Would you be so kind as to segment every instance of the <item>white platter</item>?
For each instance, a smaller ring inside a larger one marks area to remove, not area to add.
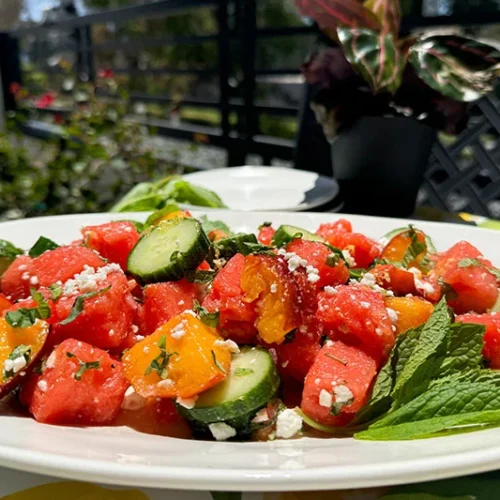
[[[272,167],[244,166],[242,167],[220,168],[184,175],[185,179],[192,183],[216,192],[231,210],[250,211],[300,211],[313,209],[330,202],[338,193],[338,184],[332,179],[312,172],[282,167]]]
[[[309,438],[268,443],[234,443],[191,441],[140,434],[127,428],[76,428],[41,425],[30,419],[4,415],[0,419],[0,466],[60,477],[126,486],[169,488],[195,490],[274,491],[336,489],[345,489],[418,482],[476,473],[495,469],[500,466],[500,428],[428,440],[404,442],[365,442],[352,439],[317,439]],[[9,239],[19,246],[29,247],[41,234],[61,243],[70,242],[78,237],[80,226],[124,218],[124,214],[99,214],[42,218],[0,224],[0,238]],[[443,249],[464,238],[477,246],[495,263],[499,265],[500,232],[460,225],[414,222],[432,237],[438,249]],[[262,221],[269,220],[276,224],[287,223],[313,230],[321,223],[334,220],[340,215],[291,213],[242,213],[221,211],[209,213],[211,218],[219,218],[237,230],[254,230]],[[346,216],[353,222],[355,229],[377,238],[393,229],[406,225],[408,221],[355,216]],[[146,214],[126,214],[126,218],[144,219]]]

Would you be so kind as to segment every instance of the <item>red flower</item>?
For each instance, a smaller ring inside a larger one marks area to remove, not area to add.
[[[39,98],[35,101],[35,106],[39,109],[45,109],[52,105],[55,99],[54,95],[50,93],[46,93]]]
[[[108,68],[104,69],[99,70],[98,75],[101,78],[105,79],[109,79],[114,78],[114,74],[112,70]]]
[[[54,115],[54,123],[58,125],[63,124],[65,120],[64,119],[63,115],[58,113]]]
[[[17,95],[21,89],[22,88],[20,84],[16,82],[14,82],[10,84],[10,93],[15,96],[17,96]]]

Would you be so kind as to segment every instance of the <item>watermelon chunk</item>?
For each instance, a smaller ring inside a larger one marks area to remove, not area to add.
[[[377,366],[374,360],[357,348],[348,346],[341,342],[328,341],[323,347],[316,358],[306,377],[301,406],[302,411],[311,418],[321,424],[329,426],[343,426],[353,419],[356,412],[360,410],[367,401],[370,395],[370,390],[377,373]]]
[[[241,284],[241,278],[245,262],[245,257],[240,254],[236,254],[228,262],[224,268],[220,270],[213,282],[211,290],[203,302],[203,306],[210,312],[219,311],[220,315],[219,322],[219,330],[222,335],[235,341],[240,344],[251,344],[257,342],[257,331],[254,325],[257,317],[254,304],[243,301],[244,294]]]
[[[380,294],[365,286],[342,286],[319,294],[319,303],[317,317],[323,324],[328,335],[333,339],[352,344],[369,354],[379,363],[385,359],[394,345],[395,339],[393,326],[383,299]]]
[[[84,227],[81,231],[84,238],[85,245],[94,250],[109,261],[120,265],[123,270],[127,270],[127,260],[130,253],[140,238],[140,235],[133,223],[126,221],[116,221],[94,226],[90,226]]]
[[[88,344],[72,339],[68,339],[58,346],[49,357],[42,375],[38,380],[31,396],[30,411],[38,422],[54,424],[85,425],[103,425],[112,423],[119,411],[128,385],[122,374],[121,363],[111,358],[109,354]],[[88,368],[82,371],[82,363],[86,363]]]
[[[328,259],[332,256],[332,252],[323,243],[312,241],[308,241],[301,239],[295,239],[287,245],[287,252],[295,253],[318,271],[319,279],[315,282],[316,288],[320,289],[326,286],[335,286],[345,284],[349,278],[349,271],[343,260],[339,259],[334,265],[328,263]]]
[[[152,334],[161,324],[165,323],[174,317],[189,309],[193,309],[194,301],[197,297],[197,286],[184,280],[181,280],[176,282],[160,283],[149,285],[144,288],[143,318],[144,332],[147,335]]]
[[[110,286],[110,289],[91,298],[85,299],[83,311],[74,320],[67,324],[60,323],[53,325],[51,340],[54,345],[66,339],[72,338],[86,342],[103,349],[114,348],[120,345],[131,331],[136,317],[136,303],[130,292],[127,280],[122,271],[110,273],[105,280],[98,284],[98,289],[103,290]],[[61,322],[68,317],[78,295],[63,296],[56,303],[56,316]]]

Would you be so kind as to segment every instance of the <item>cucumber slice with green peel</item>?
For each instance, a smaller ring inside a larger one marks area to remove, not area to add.
[[[379,239],[379,243],[385,246],[396,236],[408,230],[408,227],[401,228],[395,229],[389,232]],[[437,251],[435,246],[432,240],[428,235],[424,233],[426,242],[427,248],[430,253],[436,253]],[[414,228],[417,230],[418,232],[418,228]]]
[[[186,218],[163,222],[142,236],[130,254],[128,260],[128,271],[142,284],[153,283],[163,281],[175,281],[184,277],[187,271],[196,269],[206,257],[208,252],[210,243],[198,220]]]
[[[259,347],[243,347],[241,352],[233,356],[230,372],[224,381],[200,395],[194,407],[189,409],[178,405],[179,412],[198,426],[204,426],[218,422],[225,422],[238,429],[248,427],[248,423],[258,410],[265,406],[275,395],[278,389],[280,381],[274,362],[270,354],[266,349]]]
[[[312,241],[324,242],[323,238],[313,233],[301,228],[289,225],[281,225],[277,230],[273,237],[272,242],[274,246],[280,247],[284,246],[294,239],[301,238],[305,240]]]
[[[209,263],[213,263],[214,260],[223,259],[228,260],[238,253],[240,253],[246,256],[252,253],[251,249],[247,244],[255,245],[259,242],[254,234],[239,233],[230,237],[219,240],[212,243],[210,249],[207,259]]]

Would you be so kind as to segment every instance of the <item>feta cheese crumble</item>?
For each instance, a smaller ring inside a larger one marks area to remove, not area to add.
[[[93,267],[85,265],[83,271],[75,275],[73,279],[68,280],[63,287],[63,296],[70,296],[79,293],[84,293],[97,290],[99,283],[105,280],[107,276],[113,272],[123,272],[118,264],[112,263],[97,269],[97,270]]]
[[[217,441],[224,441],[231,438],[236,436],[236,431],[234,428],[223,422],[214,423],[209,425],[209,429],[213,436]]]
[[[322,389],[319,395],[319,402],[320,406],[324,407],[331,408],[333,403],[333,395],[324,389]]]
[[[371,308],[370,307],[370,303],[365,301],[361,301],[360,304],[361,307],[367,309]]]
[[[185,326],[186,326],[186,322],[187,321],[183,320],[171,330],[171,337],[177,340],[183,337],[186,333]]]
[[[351,285],[361,285],[366,286],[386,296],[393,297],[394,293],[390,290],[387,290],[379,286],[376,282],[375,276],[371,273],[366,273],[359,282],[355,280],[350,280],[349,283]]]
[[[16,374],[22,370],[27,364],[27,362],[24,356],[19,356],[13,360],[9,359],[5,360],[4,364],[4,368],[6,372],[12,372]]]
[[[276,432],[276,436],[279,438],[288,439],[296,435],[302,428],[303,422],[302,418],[295,410],[291,409],[286,409],[278,414],[277,421]]]
[[[126,391],[124,397],[121,407],[124,410],[132,411],[136,411],[141,409],[145,407],[147,399],[137,393],[131,385]]]
[[[55,352],[53,352],[49,357],[47,360],[45,367],[50,369],[55,367],[56,360],[57,356]]]
[[[179,397],[176,399],[176,403],[181,406],[187,409],[193,409],[196,403],[197,397],[189,398],[183,398]]]
[[[334,295],[338,293],[338,291],[335,287],[329,286],[325,286],[324,288],[324,292],[328,295]]]
[[[345,260],[349,267],[356,267],[356,262],[354,258],[348,249],[344,249],[343,251],[342,249],[342,254]]]
[[[214,342],[214,346],[222,346],[226,347],[231,351],[229,352],[234,353],[236,354],[240,352],[240,350],[237,344],[233,341],[229,339],[227,340],[221,340],[219,339]]]
[[[48,388],[48,385],[46,381],[45,380],[41,380],[37,383],[37,387],[43,392],[46,392]]]
[[[31,285],[35,286],[39,284],[39,280],[37,276],[32,276],[29,281]]]
[[[272,293],[276,293],[278,288],[277,284],[276,283],[272,283],[270,286],[270,292]]]
[[[353,401],[354,397],[353,394],[349,388],[345,385],[336,385],[333,390],[335,395],[335,402],[341,404],[349,404]]]
[[[397,323],[398,319],[398,313],[394,310],[390,308],[386,308],[388,315],[390,319],[393,324]]]
[[[308,276],[307,278],[309,282],[314,284],[315,283],[320,279],[319,274],[319,270],[311,265],[307,265],[306,270]]]
[[[308,264],[306,260],[302,258],[295,253],[291,252],[287,252],[283,249],[278,250],[278,254],[284,257],[288,264],[288,268],[290,272],[294,272],[296,270],[300,267],[307,268]]]

